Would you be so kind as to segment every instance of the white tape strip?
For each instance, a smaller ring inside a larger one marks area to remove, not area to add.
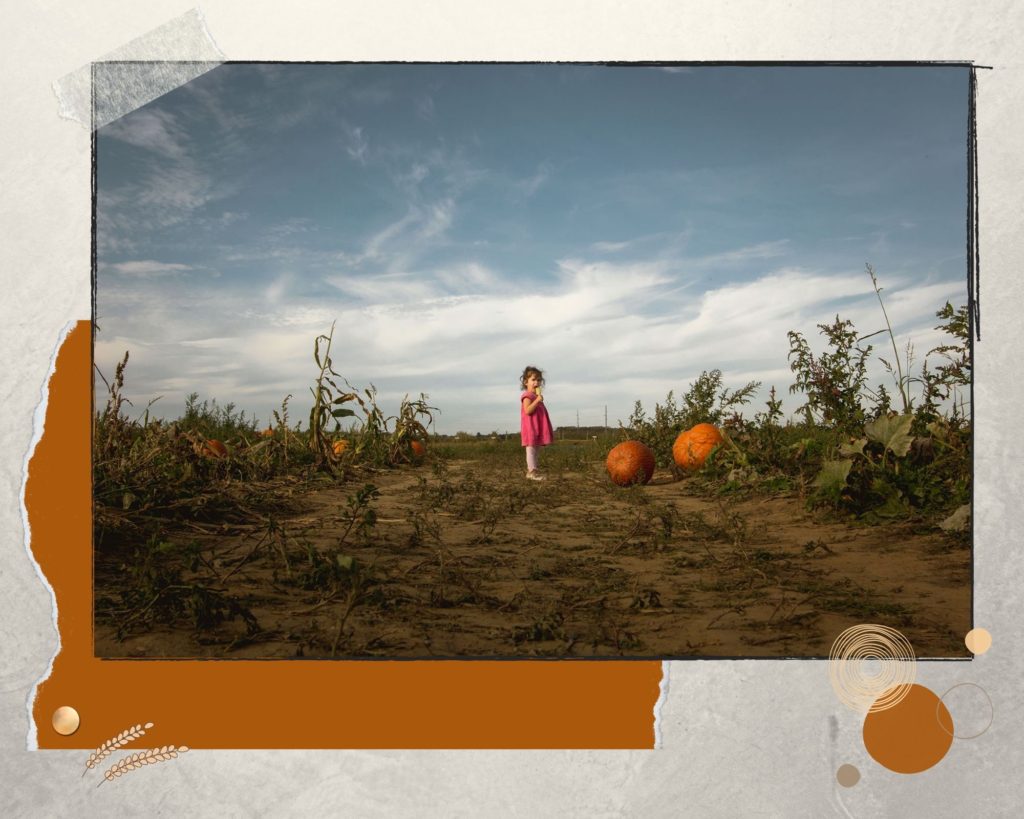
[[[223,63],[226,58],[211,37],[200,9],[196,8],[113,50],[108,54],[54,82],[53,89],[58,99],[60,116],[77,121],[87,128],[97,129],[209,71]]]

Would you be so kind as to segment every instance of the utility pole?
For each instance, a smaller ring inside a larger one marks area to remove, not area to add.
[[[607,405],[605,405],[604,410],[604,427],[606,431],[608,426],[607,415]]]

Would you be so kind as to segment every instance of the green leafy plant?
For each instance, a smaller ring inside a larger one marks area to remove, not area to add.
[[[673,468],[672,447],[680,432],[699,423],[708,423],[719,426],[727,422],[730,412],[735,416],[738,408],[748,403],[762,384],[753,381],[736,390],[723,387],[723,374],[719,369],[704,371],[689,385],[680,405],[675,402],[674,391],[669,391],[664,404],[655,404],[653,418],[648,418],[640,401],[636,402],[623,437],[633,437],[651,448],[659,465]]]
[[[819,421],[842,430],[854,430],[862,425],[866,417],[861,397],[867,378],[867,360],[873,347],[858,347],[859,337],[852,322],[837,316],[832,324],[817,324],[818,329],[826,338],[829,349],[815,356],[806,339],[797,331],[788,331],[790,367],[797,379],[790,389],[791,393],[804,393],[807,401],[797,411],[803,413],[809,425]]]
[[[927,472],[919,465],[915,465],[909,458],[916,440],[911,431],[914,418],[909,414],[890,413],[865,424],[862,437],[851,438],[838,447],[839,458],[824,461],[820,472],[813,484],[817,492],[813,502],[824,503],[861,515],[868,514],[874,518],[885,518],[906,513],[912,504],[919,505],[926,498],[919,488]]]
[[[963,305],[955,310],[950,303],[944,305],[935,315],[946,322],[935,327],[953,337],[954,342],[940,345],[929,351],[929,355],[939,354],[946,362],[929,371],[926,360],[922,375],[924,390],[923,398],[916,416],[919,425],[925,425],[940,418],[942,403],[951,402],[950,414],[955,423],[960,424],[966,421],[968,413],[965,406],[972,380],[972,368],[970,352],[970,319],[967,306]]]

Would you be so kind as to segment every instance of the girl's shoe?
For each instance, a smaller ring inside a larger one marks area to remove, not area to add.
[[[526,476],[527,479],[537,481],[541,481],[545,480],[544,476],[540,475],[536,470],[527,473]]]

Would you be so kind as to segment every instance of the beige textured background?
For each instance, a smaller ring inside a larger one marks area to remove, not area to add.
[[[761,59],[968,60],[994,68],[980,73],[978,110],[982,279],[982,340],[976,350],[975,624],[993,632],[993,648],[972,663],[920,663],[917,680],[938,693],[959,682],[983,685],[995,705],[995,725],[979,739],[957,742],[940,765],[916,777],[893,774],[873,763],[862,747],[859,717],[841,707],[830,690],[824,663],[798,661],[673,663],[662,718],[662,748],[651,752],[195,752],[98,788],[81,776],[83,753],[29,752],[27,698],[56,648],[50,597],[26,555],[20,495],[34,419],[55,344],[66,322],[89,317],[89,137],[84,127],[59,117],[52,82],[194,7],[187,2],[106,0],[84,3],[18,0],[5,5],[0,82],[0,199],[2,303],[4,424],[0,425],[0,532],[0,812],[17,816],[94,815],[425,815],[748,816],[1011,815],[1024,803],[1021,606],[1021,495],[1024,461],[1013,449],[1022,400],[1019,315],[1024,306],[1021,228],[1024,59],[1024,5],[1012,2],[756,2],[615,2],[607,0],[486,4],[462,0],[431,2],[305,2],[295,9],[277,0],[213,1],[200,4],[212,37],[229,60],[516,60]],[[834,773],[843,762],[858,766],[863,778],[850,790],[837,785]]]

